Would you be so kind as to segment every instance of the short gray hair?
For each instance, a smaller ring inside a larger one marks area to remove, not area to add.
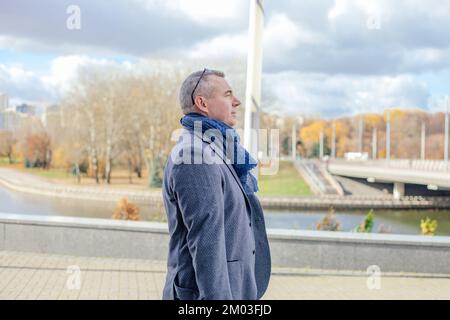
[[[185,114],[194,111],[194,107],[191,95],[193,91],[203,72],[203,70],[197,71],[189,75],[183,82],[180,89],[179,99],[182,111]],[[212,94],[214,88],[213,88],[208,80],[209,76],[213,75],[224,78],[226,76],[223,72],[216,70],[206,69],[206,70],[200,82],[195,90],[194,97],[201,95],[208,97]]]

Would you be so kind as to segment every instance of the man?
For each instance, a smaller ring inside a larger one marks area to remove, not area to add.
[[[167,162],[164,173],[163,194],[170,235],[167,276],[162,299],[200,300],[205,299],[258,299],[262,297],[268,286],[271,268],[270,254],[262,208],[255,194],[257,190],[257,181],[250,171],[257,163],[239,143],[239,137],[233,127],[236,123],[237,109],[241,102],[235,97],[222,72],[213,70],[203,69],[188,76],[181,86],[180,95],[181,109],[185,116],[181,120],[184,131]]]

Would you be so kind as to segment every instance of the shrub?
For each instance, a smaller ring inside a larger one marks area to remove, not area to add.
[[[141,220],[141,218],[139,214],[139,208],[135,205],[130,202],[129,202],[127,198],[122,198],[118,203],[115,211],[112,216],[113,219],[126,220],[131,220],[136,221]]]
[[[374,221],[374,217],[373,210],[371,209],[366,216],[363,222],[357,227],[356,228],[356,232],[368,233],[372,232]]]
[[[436,220],[432,220],[428,217],[424,220],[425,219],[421,219],[420,228],[421,226],[421,233],[422,235],[426,235],[433,236],[437,228],[438,224]]]
[[[335,211],[333,208],[330,208],[324,218],[316,225],[316,229],[318,230],[327,231],[339,231],[340,229],[340,225],[337,221],[334,215]]]

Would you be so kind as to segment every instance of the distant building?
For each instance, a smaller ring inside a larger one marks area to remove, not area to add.
[[[17,113],[21,113],[29,115],[35,115],[36,113],[36,107],[26,104],[21,104],[23,105],[16,106],[16,111]]]
[[[7,95],[5,94],[0,94],[0,112],[5,110],[8,109],[9,105],[9,99]]]
[[[13,111],[9,110],[5,111],[0,111],[0,129],[2,130],[6,130],[13,131],[19,128],[21,123],[21,115]]]

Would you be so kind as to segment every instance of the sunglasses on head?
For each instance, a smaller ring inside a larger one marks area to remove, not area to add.
[[[197,88],[202,78],[207,70],[207,68],[204,68],[203,72],[202,73],[193,90],[191,94],[192,104],[195,105],[194,96],[195,91]]]

